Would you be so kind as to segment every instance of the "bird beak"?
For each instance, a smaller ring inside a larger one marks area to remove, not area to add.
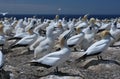
[[[116,29],[120,29],[120,28],[118,28]]]
[[[115,36],[114,38],[110,33],[110,35],[115,41]]]
[[[76,27],[74,29],[76,32]]]

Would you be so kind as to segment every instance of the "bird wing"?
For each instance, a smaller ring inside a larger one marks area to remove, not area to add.
[[[56,64],[60,59],[60,58],[55,57],[51,57],[45,56],[47,57],[44,57],[37,61],[43,64],[49,65],[52,66]]]
[[[67,40],[67,44],[70,45],[76,44],[81,40],[83,39],[83,35],[76,35],[72,37]]]
[[[21,40],[16,43],[17,44],[31,44],[31,42],[32,42],[34,38],[31,37],[33,36],[28,36],[21,39]]]
[[[104,50],[108,44],[106,44],[108,43],[104,41],[101,41],[97,42],[92,45],[87,49],[86,53],[87,55],[96,54],[102,51],[104,51]]]
[[[4,62],[4,57],[1,51],[0,52],[0,68],[3,66]]]

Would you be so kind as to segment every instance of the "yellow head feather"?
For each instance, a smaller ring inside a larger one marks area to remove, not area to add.
[[[84,17],[82,19],[82,21],[86,21],[88,16],[88,14],[84,15]]]
[[[90,18],[90,23],[95,23],[96,20],[94,18]]]
[[[104,30],[106,31],[101,32],[101,36],[104,37],[107,35],[111,34],[110,33],[108,30]]]
[[[59,19],[59,15],[57,15],[56,14],[55,19]]]
[[[59,29],[60,28],[62,28],[62,23],[60,21],[58,24]]]
[[[77,27],[75,28],[77,32],[78,33],[82,32],[81,31],[80,27]]]
[[[3,26],[4,27],[2,23],[0,21],[0,32],[4,31],[3,30]]]
[[[28,31],[29,34],[32,34],[33,32],[32,28],[31,30],[30,28]]]
[[[61,48],[62,47],[64,46],[64,38],[60,38],[59,40]]]

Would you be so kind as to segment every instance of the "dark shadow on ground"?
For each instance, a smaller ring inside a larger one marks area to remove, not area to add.
[[[100,64],[111,64],[109,63],[115,64],[119,66],[120,66],[120,63],[118,61],[112,60],[108,60],[102,59],[104,60],[92,60],[85,65],[84,66],[85,69],[89,68],[88,67]]]

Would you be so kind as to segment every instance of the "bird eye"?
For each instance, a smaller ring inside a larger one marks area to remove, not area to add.
[[[92,27],[88,27],[90,28],[91,31],[92,29]]]
[[[38,22],[34,21],[33,24],[36,24]]]

